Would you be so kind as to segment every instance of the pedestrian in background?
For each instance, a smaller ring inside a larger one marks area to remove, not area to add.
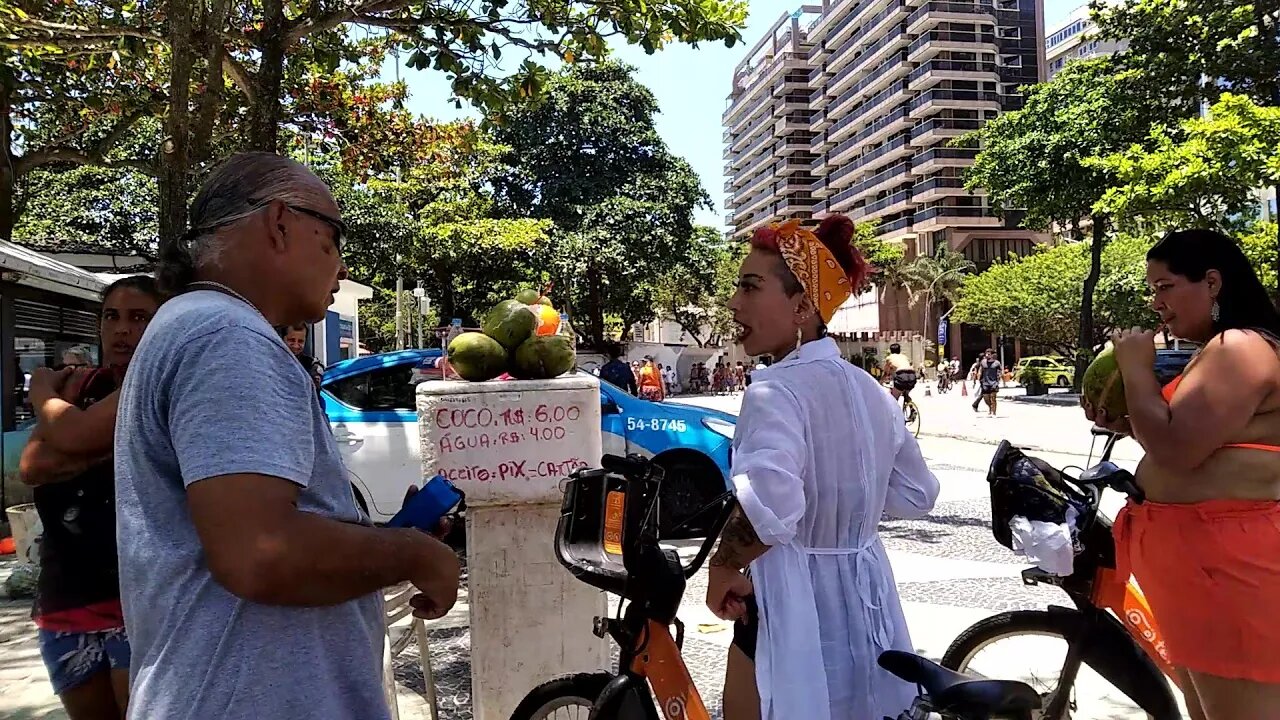
[[[979,405],[985,401],[988,408],[988,417],[996,417],[998,395],[1004,373],[1003,366],[996,357],[995,349],[987,349],[982,357],[976,364],[976,373],[980,392],[973,403],[972,407],[975,412],[979,412]]]
[[[663,379],[667,395],[675,395],[680,393],[680,385],[677,372],[673,365],[668,365],[664,367],[660,366],[662,369]]]
[[[622,351],[620,344],[612,343],[607,347],[607,352],[610,359],[599,371],[599,376],[604,380],[624,390],[634,396],[638,396],[638,387],[635,375],[629,365],[621,359]]]
[[[130,719],[205,718],[236,720],[306,716],[322,720],[389,720],[381,673],[385,635],[382,588],[409,581],[422,592],[411,600],[416,616],[441,618],[456,601],[460,564],[454,551],[431,536],[413,529],[374,527],[356,505],[349,478],[311,380],[273,327],[322,320],[346,274],[341,257],[344,227],[328,187],[300,163],[272,153],[247,153],[234,156],[211,171],[191,205],[189,232],[160,246],[160,286],[181,293],[158,311],[137,351],[121,392],[115,451],[117,515],[122,602],[133,651]]]
[[[291,326],[283,327],[278,329],[285,344],[312,378],[317,390],[321,388],[324,370],[323,364],[304,352],[309,329],[308,323],[298,323]]]
[[[661,374],[654,362],[652,356],[647,356],[645,362],[640,371],[639,389],[642,398],[653,401],[661,401],[665,398],[665,394]]]
[[[120,386],[145,329],[164,299],[151,276],[132,276],[116,280],[103,291],[100,321],[102,368],[86,371],[70,366],[56,373],[43,367],[33,373],[31,395],[37,424],[22,453],[18,471],[23,482],[34,487],[34,501],[44,529],[40,545],[40,570],[32,616],[37,628],[41,653],[54,688],[71,720],[93,720],[124,717],[128,704],[131,652],[122,609],[118,568],[112,454]]]

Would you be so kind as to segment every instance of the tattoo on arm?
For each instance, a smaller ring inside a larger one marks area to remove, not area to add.
[[[722,533],[718,547],[710,561],[711,566],[727,566],[737,570],[744,570],[755,559],[769,549],[759,538],[750,521],[742,512],[740,508],[735,508]]]

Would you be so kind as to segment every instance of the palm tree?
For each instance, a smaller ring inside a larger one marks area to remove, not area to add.
[[[959,298],[966,274],[974,272],[977,265],[959,253],[942,247],[935,256],[920,256],[904,267],[900,284],[908,291],[908,305],[915,308],[923,299],[924,313],[924,328],[927,336],[932,312],[939,301],[944,301],[949,305],[954,304]]]

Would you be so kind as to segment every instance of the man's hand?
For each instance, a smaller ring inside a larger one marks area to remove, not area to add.
[[[430,533],[438,539],[443,540],[448,537],[453,527],[452,521],[447,515],[442,517],[436,526]],[[402,508],[409,503],[411,499],[421,489],[415,485],[410,485],[407,489],[402,504]]]
[[[76,375],[77,369],[72,367],[67,367],[56,371],[46,366],[33,370],[30,385],[30,389],[33,398],[40,397],[45,400],[51,397],[61,397],[70,401],[64,394],[74,388],[74,383],[68,382]]]
[[[753,585],[744,573],[730,567],[713,565],[709,569],[707,600],[707,606],[719,618],[725,620],[738,620],[746,616],[746,598],[754,593]]]
[[[446,615],[456,602],[460,578],[460,561],[453,550],[435,538],[419,533],[418,562],[409,580],[421,593],[409,599],[416,617],[427,619],[438,619]]]

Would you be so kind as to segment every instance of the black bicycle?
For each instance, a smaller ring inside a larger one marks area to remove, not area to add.
[[[727,492],[698,512],[717,512],[711,531],[688,566],[682,564],[676,551],[659,546],[655,510],[663,478],[662,469],[641,456],[604,456],[602,469],[580,470],[565,482],[561,517],[557,525],[555,549],[558,560],[581,581],[622,598],[615,618],[594,618],[594,634],[611,638],[621,648],[615,672],[583,673],[550,680],[527,693],[510,720],[542,720],[585,717],[594,720],[707,720],[711,717],[680,655],[685,628],[676,615],[688,581],[704,563],[736,503]],[[1020,682],[976,678],[949,671],[930,661],[908,653],[893,651],[882,654],[879,663],[893,674],[921,688],[917,700],[895,720],[924,720],[935,712],[947,720],[1030,720],[1041,699],[1034,689]]]

